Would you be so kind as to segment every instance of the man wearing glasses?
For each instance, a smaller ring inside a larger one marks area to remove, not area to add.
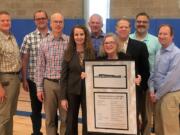
[[[152,73],[155,62],[155,58],[156,54],[160,47],[160,43],[158,42],[158,38],[155,36],[149,33],[148,34],[149,24],[150,18],[148,14],[144,12],[143,12],[136,14],[135,27],[136,31],[132,34],[130,34],[130,37],[133,39],[135,39],[143,42],[146,43],[147,48],[148,50],[149,56],[148,61],[149,59],[150,69],[150,73],[151,71]],[[154,104],[150,103],[149,96],[149,91],[147,91],[146,95],[142,96],[143,100],[142,99],[144,106],[143,112],[141,118],[142,116],[142,132],[144,132],[144,135],[150,135],[151,133],[152,117],[153,113],[152,109]]]
[[[38,52],[37,61],[36,74],[35,78],[37,87],[37,92],[38,100],[42,102],[44,101],[45,112],[46,116],[46,134],[49,135],[56,135],[56,119],[55,121],[57,109],[59,112],[61,120],[60,131],[60,135],[65,135],[66,126],[65,121],[66,123],[66,111],[62,109],[59,105],[60,95],[60,84],[59,84],[61,76],[61,69],[64,52],[67,47],[69,40],[69,36],[68,36],[63,33],[64,23],[64,17],[59,13],[55,13],[51,15],[50,24],[52,30],[50,34],[40,42]]]
[[[39,42],[44,38],[48,36],[50,32],[48,29],[48,17],[46,12],[41,10],[39,10],[34,13],[34,21],[36,26],[36,30],[26,35],[24,38],[21,49],[22,59],[22,73],[23,89],[28,92],[29,92],[30,95],[32,112],[31,116],[33,131],[32,135],[42,135],[41,131],[40,133],[41,125],[41,121],[42,117],[41,113],[42,107],[42,102],[39,101],[36,95],[37,93],[35,79],[36,68],[37,60],[37,51],[39,47]],[[28,73],[27,71],[28,69]]]

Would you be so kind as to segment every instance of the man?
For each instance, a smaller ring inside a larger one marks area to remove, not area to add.
[[[13,135],[13,116],[16,112],[17,106],[17,102],[19,94],[20,86],[19,73],[21,66],[20,55],[19,48],[16,41],[15,37],[10,33],[11,25],[11,18],[9,13],[5,11],[0,11],[0,135]]]
[[[34,13],[34,21],[36,26],[36,30],[26,35],[22,44],[21,50],[22,58],[22,74],[23,88],[24,90],[29,92],[30,94],[31,104],[32,112],[31,116],[33,131],[32,135],[42,135],[41,131],[40,133],[41,125],[41,121],[42,117],[41,113],[42,107],[42,102],[39,101],[36,95],[37,93],[35,81],[35,77],[37,61],[37,51],[39,46],[39,42],[44,38],[48,36],[50,32],[48,29],[48,17],[46,12],[41,10],[39,10]],[[28,72],[27,71],[28,68]]]
[[[161,48],[158,52],[156,56],[155,68],[150,77],[149,82],[149,87],[151,92],[150,96],[153,103],[156,103],[155,112],[155,134],[158,135],[179,135],[180,133],[179,120],[179,116],[180,94],[180,80],[179,82],[180,74],[180,49],[176,47],[173,41],[174,32],[171,26],[167,24],[160,26],[158,36],[159,41],[162,47]]]
[[[102,30],[103,24],[103,18],[98,14],[93,14],[90,18],[88,23],[90,28],[91,33],[91,37],[93,44],[93,46],[95,50],[96,56],[99,56],[99,48],[101,44],[102,46],[102,41],[104,37],[104,34]]]
[[[116,32],[119,37],[120,41],[122,47],[124,52],[132,58],[135,62],[135,66],[136,76],[137,74],[141,75],[142,79],[140,86],[141,87],[137,86],[136,94],[137,96],[137,111],[138,129],[138,134],[140,134],[141,124],[139,120],[139,115],[143,113],[143,107],[142,98],[144,98],[145,94],[146,89],[147,91],[147,81],[149,77],[149,68],[148,55],[148,51],[145,43],[129,38],[130,28],[131,30],[130,22],[128,19],[124,18],[123,18],[119,20],[118,21],[116,25]],[[141,132],[142,134],[142,131]]]
[[[148,34],[149,24],[150,18],[148,14],[144,12],[142,12],[136,15],[135,26],[136,31],[132,34],[129,36],[133,39],[135,39],[143,42],[146,43],[149,54],[149,61],[150,67],[150,71],[151,73],[154,67],[155,60],[155,56],[160,47],[160,45],[158,41],[158,38],[153,35],[149,33]],[[153,122],[152,120],[153,114],[153,105],[154,104],[150,103],[149,95],[149,91],[147,89],[146,96],[143,102],[145,107],[143,110],[142,118],[143,122],[142,128],[144,128],[141,130],[144,130],[144,135],[150,135],[151,133],[151,126]]]
[[[60,135],[64,135],[66,127],[65,123],[66,119],[66,111],[59,107],[60,94],[60,87],[59,83],[61,76],[61,66],[63,58],[64,50],[66,49],[69,39],[68,35],[63,34],[64,21],[64,17],[59,13],[53,13],[51,17],[50,24],[52,31],[49,36],[45,38],[40,42],[40,46],[38,50],[36,76],[35,78],[37,86],[37,94],[38,98],[41,102],[44,101],[45,112],[46,116],[46,131],[47,135],[56,135],[56,129],[55,120],[57,109],[59,108],[60,117],[61,117]]]

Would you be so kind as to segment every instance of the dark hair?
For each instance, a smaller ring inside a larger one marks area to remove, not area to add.
[[[9,12],[5,11],[0,11],[0,15],[4,15],[3,14],[10,16]]]
[[[145,16],[149,19],[147,20],[150,20],[150,16],[145,12],[141,12],[136,15],[136,19],[140,16]]]
[[[46,11],[42,10],[36,10],[38,11],[34,12],[33,17],[35,21],[35,17],[37,13],[41,13],[41,12],[45,14],[45,15],[48,20],[48,16]]]
[[[88,60],[91,59],[95,59],[95,55],[91,40],[89,32],[87,28],[83,25],[77,25],[73,27],[70,35],[70,39],[66,52],[65,50],[64,58],[66,61],[70,61],[72,57],[76,50],[76,45],[74,37],[74,32],[76,28],[82,29],[84,31],[85,35],[84,51],[84,58]]]
[[[162,24],[159,26],[158,33],[159,31],[162,27],[168,27],[170,30],[170,35],[173,36],[174,35],[174,31],[172,26],[169,24]]]

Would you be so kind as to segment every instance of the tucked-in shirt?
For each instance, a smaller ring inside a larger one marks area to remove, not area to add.
[[[30,33],[25,36],[21,47],[21,50],[20,50],[22,54],[27,54],[28,52],[30,56],[29,57],[28,73],[27,78],[28,78],[33,81],[34,81],[36,69],[37,59],[37,54],[39,46],[40,41],[48,35],[49,35],[50,31],[49,30],[45,36],[42,35],[38,29],[36,29],[36,30]]]
[[[15,37],[11,34],[7,35],[3,33],[0,30],[0,72],[19,72],[21,67],[20,53],[19,48],[16,41]]]
[[[93,46],[95,50],[96,56],[99,56],[99,51],[100,47],[102,44],[105,34],[102,32],[101,33],[99,36],[94,35],[96,34],[91,33],[91,38],[93,45]]]
[[[149,58],[148,58],[150,66],[150,72],[153,70],[155,61],[156,54],[161,47],[160,43],[159,42],[157,37],[149,33],[147,33],[144,39],[140,40],[145,43],[146,43],[149,55]],[[136,36],[136,32],[131,34],[130,33],[130,37],[133,39],[136,39],[137,40]]]
[[[64,52],[64,51],[67,47],[69,39],[69,38],[67,35],[63,34],[58,38],[54,38],[53,34],[51,33],[50,35],[40,41],[40,46],[38,50],[37,62],[37,66],[35,78],[36,84],[37,86],[37,90],[42,91],[43,89],[43,80],[44,78],[53,79],[57,79],[59,80],[61,76],[61,69]]]
[[[166,93],[175,91],[180,90],[180,49],[176,47],[174,43],[171,43],[167,48],[163,48],[163,47],[159,50],[156,56],[156,60],[155,65],[154,72],[152,72],[151,76],[150,76],[148,84],[151,91],[156,90],[156,95],[157,99],[159,99],[166,94]]]

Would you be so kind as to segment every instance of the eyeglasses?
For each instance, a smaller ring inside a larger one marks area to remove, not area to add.
[[[53,23],[58,24],[62,24],[64,22],[62,21],[54,20]]]
[[[44,20],[48,19],[44,17],[41,18],[35,18],[36,21]]]
[[[149,21],[144,21],[138,20],[136,21],[139,25],[140,23],[147,24],[148,22]]]
[[[110,42],[104,42],[104,45],[115,44],[117,42],[113,41],[108,41]]]

